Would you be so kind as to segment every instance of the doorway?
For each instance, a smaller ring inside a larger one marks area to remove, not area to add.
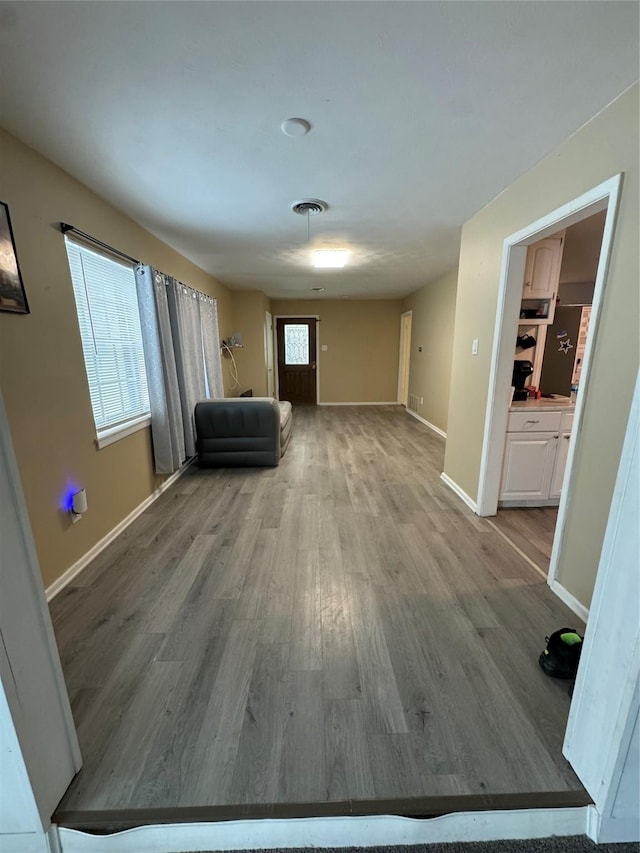
[[[410,310],[400,315],[400,338],[399,361],[398,390],[398,403],[407,409],[408,403],[410,366],[411,343],[412,311]]]
[[[317,405],[317,317],[278,317],[276,323],[278,390],[279,399],[288,401],[295,405]]]
[[[602,211],[606,211],[604,227],[593,296],[589,335],[580,367],[582,389],[588,384],[611,248],[621,179],[619,174],[507,238],[504,243],[503,257],[492,359],[478,493],[477,512],[479,516],[496,516],[501,486],[503,457],[509,412],[514,351],[523,293],[523,284],[528,247]],[[558,515],[547,580],[550,586],[560,594],[555,578],[563,543],[564,526],[568,507],[572,501],[572,469],[577,441],[580,431],[585,393],[577,396],[572,430],[567,449],[566,465],[559,502]],[[588,611],[575,600],[567,603],[585,620],[588,615]]]
[[[522,305],[546,305],[545,297],[552,296],[554,305],[545,321],[520,316],[514,356],[514,379],[516,363],[525,367],[518,375],[522,390],[518,391],[520,402],[512,403],[513,424],[510,416],[506,438],[500,498],[494,524],[510,543],[531,560],[544,576],[548,574],[572,427],[575,398],[580,389],[583,359],[590,328],[590,316],[606,215],[603,210],[528,248]],[[557,253],[557,264],[537,269],[533,263],[549,245]],[[531,299],[529,294],[535,287],[541,296]],[[529,419],[523,428],[521,415],[526,412]]]
[[[273,318],[270,312],[266,311],[265,314],[264,339],[267,392],[267,397],[275,397],[274,357],[274,335]]]

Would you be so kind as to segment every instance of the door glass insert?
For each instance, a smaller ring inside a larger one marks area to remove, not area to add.
[[[309,365],[309,328],[307,324],[284,324],[284,357],[286,365]]]

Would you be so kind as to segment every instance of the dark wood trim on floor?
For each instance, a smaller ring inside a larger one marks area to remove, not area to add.
[[[340,802],[249,804],[191,807],[110,810],[61,810],[53,815],[52,822],[59,826],[97,834],[105,834],[147,825],[245,820],[353,816],[391,815],[421,819],[440,817],[452,813],[479,811],[582,807],[594,803],[585,791],[561,791],[557,792],[537,792],[516,794],[472,795],[374,800],[349,800]]]

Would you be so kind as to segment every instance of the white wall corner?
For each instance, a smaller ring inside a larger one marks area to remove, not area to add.
[[[600,829],[601,816],[594,804],[587,807],[586,834],[588,838],[597,843]]]

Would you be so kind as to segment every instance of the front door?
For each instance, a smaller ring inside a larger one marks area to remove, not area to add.
[[[306,318],[278,318],[277,324],[278,375],[279,381],[279,400],[287,400],[293,404],[317,404],[316,385],[316,319]]]

